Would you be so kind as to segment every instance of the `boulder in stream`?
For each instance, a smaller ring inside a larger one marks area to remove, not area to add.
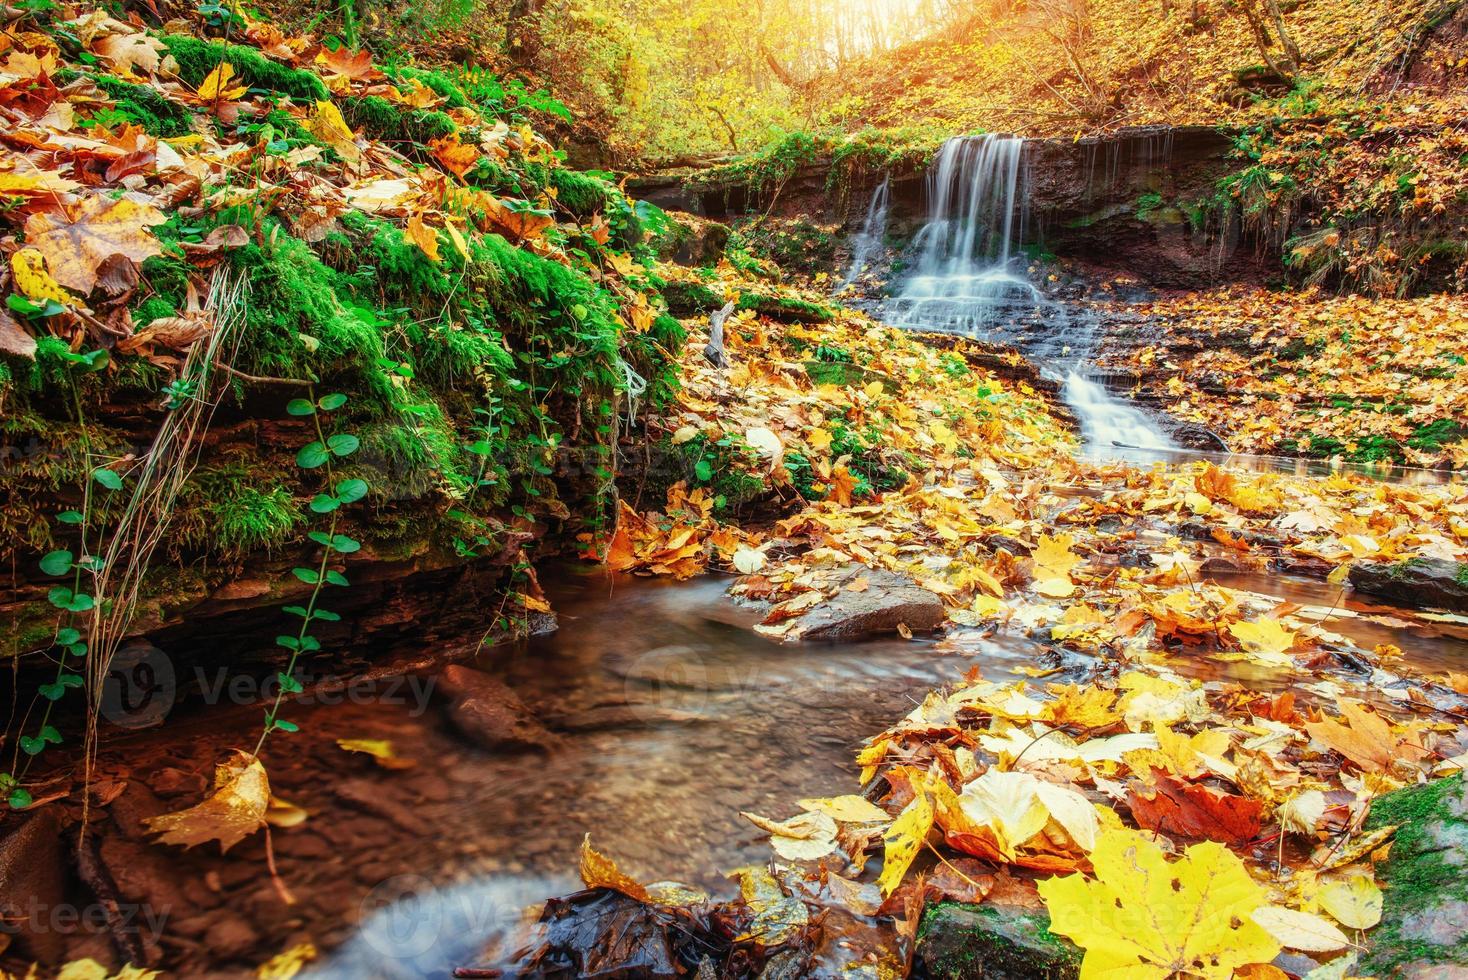
[[[449,719],[458,732],[490,751],[548,748],[554,737],[511,689],[492,675],[461,665],[449,665],[438,677],[439,688],[451,699],[447,711]]]
[[[1407,787],[1375,801],[1366,829],[1398,826],[1382,875],[1385,900],[1381,923],[1370,934],[1370,950],[1353,974],[1421,980],[1468,976],[1468,784],[1461,773],[1423,785]]]
[[[850,591],[842,585],[831,597],[800,616],[792,633],[803,640],[824,641],[847,641],[896,632],[901,625],[915,632],[926,632],[936,629],[945,619],[944,605],[938,595],[919,586],[910,577],[884,570],[874,570],[852,565],[840,578],[845,583],[865,577],[866,587],[861,591]]]
[[[1468,612],[1468,564],[1433,558],[1413,558],[1393,563],[1377,562],[1354,564],[1349,573],[1349,581],[1356,591],[1405,608],[1435,608],[1458,612]]]
[[[919,931],[917,954],[929,976],[939,980],[1070,980],[1078,976],[1082,953],[1075,945],[1049,931],[1049,919],[1043,910],[993,903],[970,905],[946,902],[929,908],[925,913]]]

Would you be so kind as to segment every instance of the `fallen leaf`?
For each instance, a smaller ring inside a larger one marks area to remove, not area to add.
[[[184,810],[147,818],[143,821],[150,832],[160,835],[157,842],[190,848],[210,840],[218,840],[222,853],[265,825],[270,793],[265,769],[258,758],[236,751],[216,767],[212,794],[196,806]]]
[[[580,877],[587,888],[609,888],[641,902],[651,902],[651,897],[645,887],[620,871],[613,859],[594,850],[588,833],[584,836],[580,851]]]
[[[1329,952],[1345,948],[1351,944],[1349,938],[1336,927],[1320,916],[1279,906],[1262,906],[1252,912],[1252,921],[1265,929],[1279,944],[1288,948],[1308,952]]]
[[[137,203],[126,197],[111,199],[99,193],[84,197],[78,204],[58,212],[43,212],[30,215],[25,224],[26,243],[43,254],[53,280],[85,297],[91,293],[97,282],[98,269],[113,255],[122,255],[136,263],[162,253],[162,247],[149,229],[166,221],[166,216],[155,208]]]

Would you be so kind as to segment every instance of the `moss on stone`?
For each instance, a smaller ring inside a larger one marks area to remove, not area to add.
[[[1450,777],[1396,791],[1375,801],[1365,828],[1369,831],[1396,825],[1397,829],[1382,872],[1385,905],[1381,924],[1371,933],[1371,949],[1359,972],[1383,976],[1393,975],[1408,962],[1439,963],[1455,962],[1460,952],[1456,944],[1436,944],[1424,940],[1419,925],[1432,919],[1434,910],[1446,903],[1468,903],[1468,787],[1461,772]]]
[[[615,190],[609,183],[593,175],[562,168],[550,170],[550,185],[557,190],[557,202],[574,215],[584,218],[606,209],[609,197]]]
[[[313,72],[286,67],[268,59],[256,48],[232,45],[179,35],[165,35],[162,41],[179,66],[178,77],[195,88],[221,63],[228,62],[242,81],[248,86],[286,95],[299,102],[324,101],[330,99],[330,93],[322,79]]]
[[[371,136],[384,140],[405,140],[420,144],[447,137],[458,131],[458,124],[447,114],[432,110],[405,109],[379,96],[371,95],[358,98],[346,98],[339,101],[345,121],[355,128],[363,129]]]
[[[184,104],[170,99],[155,89],[148,86],[135,84],[108,74],[91,75],[92,82],[114,103],[114,108],[130,121],[142,126],[148,134],[158,137],[174,137],[190,134],[192,114]]]

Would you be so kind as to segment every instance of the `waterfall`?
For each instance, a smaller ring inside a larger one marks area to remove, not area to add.
[[[875,187],[859,232],[853,239],[851,248],[852,258],[846,275],[836,288],[838,293],[848,287],[865,271],[872,260],[884,248],[890,207],[890,174]]]
[[[1022,222],[1022,138],[989,134],[950,139],[945,143],[928,175],[929,220],[912,244],[917,254],[914,272],[893,303],[894,319],[901,324],[975,334],[1010,308],[1033,306],[1043,298],[1024,276],[1023,263],[1015,259]]]
[[[1134,449],[1153,454],[1178,449],[1139,408],[1110,394],[1089,370],[1097,345],[1098,319],[1091,311],[1051,301],[1028,279],[1021,246],[1027,197],[1021,138],[988,134],[950,139],[943,146],[927,176],[929,219],[912,243],[913,270],[883,313],[890,322],[913,329],[947,331],[1017,346],[1046,375],[1063,383],[1062,397],[1079,419],[1087,452],[1105,456],[1126,455]]]

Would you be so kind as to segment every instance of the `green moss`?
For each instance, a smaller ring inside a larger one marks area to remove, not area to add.
[[[223,44],[180,35],[164,35],[163,40],[168,51],[179,64],[179,78],[195,88],[221,63],[228,62],[243,82],[249,86],[289,96],[298,102],[323,101],[330,99],[330,92],[320,77],[310,71],[290,68],[269,60],[257,48]]]
[[[111,75],[97,74],[90,77],[93,83],[114,102],[114,108],[132,122],[141,125],[148,134],[158,137],[173,137],[186,135],[191,132],[192,113],[183,103],[172,100],[151,87],[131,83]]]
[[[339,101],[345,121],[353,127],[362,129],[376,138],[386,140],[405,140],[421,144],[447,137],[458,131],[458,126],[453,119],[444,113],[432,110],[406,110],[381,97],[373,95],[357,98],[346,98]]]
[[[576,216],[585,218],[606,209],[609,197],[615,190],[609,183],[593,175],[562,168],[554,168],[549,175],[549,184],[557,190],[557,202]]]
[[[384,69],[384,73],[395,82],[416,81],[446,100],[446,105],[450,108],[463,108],[471,105],[470,99],[459,85],[440,72],[422,69],[411,66],[398,66]]]
[[[738,304],[738,310],[752,310],[776,320],[806,323],[823,323],[831,321],[834,315],[828,306],[785,295],[770,295],[746,292],[741,295]]]
[[[696,282],[671,282],[666,285],[663,292],[670,313],[679,317],[690,317],[709,314],[721,308],[725,304],[717,292],[707,286]]]
[[[1468,901],[1468,881],[1461,863],[1468,852],[1468,821],[1465,817],[1463,774],[1396,791],[1374,801],[1366,830],[1397,826],[1387,863],[1383,867],[1385,906],[1381,924],[1372,933],[1371,951],[1360,967],[1360,972],[1383,976],[1395,975],[1395,969],[1408,962],[1446,963],[1455,961],[1458,951],[1454,947],[1429,944],[1402,931],[1409,916],[1430,915],[1433,908],[1446,901]]]

